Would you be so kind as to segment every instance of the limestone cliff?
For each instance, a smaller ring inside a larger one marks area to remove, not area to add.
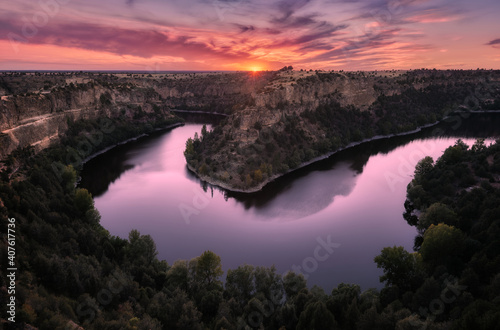
[[[138,111],[147,112],[153,112],[153,106],[159,103],[159,95],[143,89],[128,87],[121,84],[106,85],[93,81],[80,84],[73,84],[55,87],[51,90],[38,93],[31,92],[20,95],[3,96],[0,102],[0,128],[2,132],[0,139],[0,154],[2,158],[18,147],[33,145],[38,150],[45,148],[53,141],[57,141],[60,134],[63,134],[68,127],[68,122],[83,118],[88,119],[103,116],[109,117],[126,116],[132,118]],[[30,83],[29,79],[26,83]]]
[[[271,72],[249,77],[248,73],[178,73],[174,74],[90,73],[61,73],[0,73],[0,158],[3,158],[18,147],[33,145],[36,150],[41,150],[60,138],[68,127],[67,123],[81,118],[114,117],[128,118],[132,121],[143,114],[158,113],[169,117],[169,109],[180,109],[196,111],[217,112],[229,114],[254,103],[253,96],[254,91],[263,87],[275,73]]]

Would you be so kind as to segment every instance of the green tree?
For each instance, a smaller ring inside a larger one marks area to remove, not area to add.
[[[254,275],[254,267],[250,265],[243,265],[234,270],[230,269],[227,272],[225,290],[229,297],[233,298],[239,303],[241,307],[245,306],[251,298],[255,292]]]
[[[338,329],[337,323],[332,313],[328,310],[323,302],[319,301],[308,304],[306,308],[300,315],[299,320],[297,326],[297,330],[329,330]]]
[[[432,157],[428,156],[426,156],[418,162],[415,168],[414,177],[417,182],[420,182],[421,179],[433,169],[434,161]]]
[[[201,314],[198,310],[195,305],[192,301],[189,301],[183,305],[182,304],[181,314],[177,323],[177,329],[196,330],[203,330],[204,328],[201,322]]]
[[[267,174],[269,176],[273,175],[272,174],[272,166],[271,164],[261,163],[260,168],[259,168],[261,172]]]
[[[380,282],[386,282],[387,286],[395,285],[402,289],[410,290],[418,286],[423,278],[423,271],[421,265],[420,257],[418,253],[408,253],[402,246],[386,247],[382,249],[381,254],[374,258],[378,268],[382,268],[384,272],[384,275],[380,276]]]
[[[85,217],[86,221],[91,224],[97,224],[100,222],[101,216],[98,210],[94,208],[93,208],[86,210]]]
[[[457,220],[457,214],[446,205],[441,203],[435,203],[430,205],[420,217],[419,219],[418,226],[419,229],[424,230],[428,228],[432,224],[436,225],[439,223],[443,223],[449,225],[456,225],[458,221]]]
[[[202,175],[207,175],[209,171],[208,168],[208,166],[204,163],[199,167],[198,172]]]
[[[253,176],[255,181],[257,182],[261,182],[263,178],[262,170],[258,169],[254,171],[254,176]]]
[[[195,154],[193,139],[192,138],[188,138],[186,142],[186,148],[184,151],[184,157],[186,157],[186,161],[188,162],[192,159]]]
[[[460,139],[458,140],[457,140],[454,146],[451,146],[447,148],[441,157],[440,156],[439,162],[447,164],[454,164],[461,160],[465,152],[468,148],[468,146]]]
[[[75,193],[75,200],[74,198],[75,205],[80,214],[81,215],[85,215],[87,211],[93,209],[94,207],[94,202],[92,198],[92,196],[88,191],[87,189],[82,188],[78,188]]]
[[[24,322],[28,324],[31,324],[35,322],[37,316],[35,311],[34,310],[31,305],[26,303],[27,304],[23,304],[21,309],[19,310],[16,321],[20,323]]]
[[[247,174],[245,180],[246,186],[249,187],[250,187],[252,183],[252,179],[250,175],[250,174]]]
[[[189,275],[188,264],[186,260],[176,260],[167,273],[167,287],[172,291],[179,288],[187,292],[189,287]]]
[[[255,283],[256,291],[261,294],[275,302],[280,301],[283,295],[283,289],[281,276],[276,272],[276,268],[273,264],[270,268],[259,266],[254,269]]]
[[[354,329],[356,321],[359,317],[358,301],[359,301],[361,290],[359,285],[340,283],[337,287],[333,289],[327,305],[329,310],[332,311],[335,318],[343,329]]]
[[[228,321],[226,317],[223,316],[219,318],[215,324],[214,329],[215,330],[225,330],[234,328],[234,326]]]
[[[486,301],[482,299],[478,299],[472,303],[460,314],[460,318],[456,320],[453,326],[454,329],[465,330],[472,329],[481,330],[498,329],[500,322],[500,309],[499,304]]]
[[[390,322],[383,317],[377,310],[376,306],[374,305],[369,308],[361,315],[359,320],[356,325],[358,330],[377,330],[394,329],[394,325],[392,328]]]
[[[414,180],[408,185],[407,190],[407,197],[408,199],[416,209],[423,209],[428,203],[429,198],[426,191],[423,189],[422,185],[418,185],[414,184],[417,180]],[[411,225],[416,225],[412,223]]]
[[[201,299],[197,298],[197,306],[199,310],[202,314],[202,320],[207,323],[212,322],[215,318],[219,309],[219,306],[223,300],[223,294],[222,290],[214,289],[213,290],[203,291]]]
[[[203,125],[202,127],[201,134],[201,138],[202,140],[206,138],[208,132],[207,129],[206,125]]]
[[[307,287],[307,283],[305,279],[303,274],[297,274],[291,271],[288,271],[283,278],[283,285],[286,295],[289,300],[293,299],[302,289],[306,289]]]
[[[200,284],[208,289],[213,288],[221,287],[222,283],[220,279],[223,273],[220,256],[217,255],[211,251],[205,251],[202,255],[194,259],[192,265],[194,269],[195,280]]]
[[[156,248],[156,244],[150,235],[140,235],[140,231],[133,229],[129,234],[129,244],[127,252],[129,259],[133,264],[140,265],[148,265],[152,263],[155,259],[158,253]]]
[[[183,308],[184,305],[190,302],[190,301],[186,293],[178,288],[171,292],[166,293],[162,291],[155,294],[151,300],[147,310],[147,313],[151,316],[159,320],[162,324],[164,329],[175,329],[182,315],[186,315],[188,311],[192,313],[191,306],[187,308]]]
[[[454,258],[458,256],[463,252],[465,236],[458,228],[441,223],[437,225],[431,225],[424,234],[424,239],[420,251],[424,261],[425,262],[432,266],[452,262]]]
[[[485,141],[484,137],[479,139],[477,139],[471,148],[471,151],[474,152],[478,153],[483,151],[486,150]]]
[[[77,175],[76,171],[72,165],[69,165],[64,168],[62,173],[61,175],[63,182],[64,189],[67,191],[71,191],[74,189],[76,181]]]

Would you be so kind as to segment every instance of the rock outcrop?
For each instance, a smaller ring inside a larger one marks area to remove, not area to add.
[[[2,132],[0,138],[0,157],[4,157],[18,147],[24,147],[30,145],[34,146],[37,151],[47,147],[52,142],[58,140],[60,134],[64,133],[68,127],[68,123],[80,119],[88,119],[103,116],[109,117],[128,116],[132,118],[139,111],[149,112],[153,111],[153,105],[160,104],[158,94],[150,94],[147,90],[124,88],[119,85],[104,86],[93,81],[87,83],[67,85],[63,87],[54,87],[51,91],[39,93],[32,92],[21,95],[4,96],[0,102],[0,128]],[[29,79],[26,83],[30,83]]]

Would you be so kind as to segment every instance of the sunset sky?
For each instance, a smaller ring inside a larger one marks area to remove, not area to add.
[[[500,68],[500,0],[296,0],[284,1],[250,0],[17,0],[0,2],[0,70],[129,70],[152,71],[177,70],[253,70],[277,69],[285,65],[292,65],[296,68],[313,69],[356,70],[430,68],[447,69]]]

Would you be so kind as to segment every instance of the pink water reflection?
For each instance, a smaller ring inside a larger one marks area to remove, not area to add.
[[[308,273],[308,283],[321,285],[327,292],[341,282],[361,284],[363,288],[381,287],[377,277],[381,274],[372,260],[384,246],[402,245],[411,252],[416,231],[406,224],[402,216],[407,184],[411,181],[411,172],[403,168],[413,168],[419,158],[414,155],[423,150],[435,158],[439,157],[447,146],[454,144],[456,138],[433,138],[429,140],[416,140],[384,153],[357,151],[323,165],[286,177],[267,193],[247,198],[226,198],[220,190],[208,188],[204,190],[200,181],[186,171],[183,153],[185,140],[201,130],[201,125],[189,124],[162,135],[136,144],[120,154],[121,160],[128,168],[94,201],[102,216],[101,223],[114,235],[127,237],[130,230],[137,229],[143,234],[149,234],[155,239],[160,257],[171,264],[177,259],[190,259],[210,249],[221,256],[224,270],[246,263],[265,266],[275,265],[281,273],[295,266],[301,266],[304,260],[313,255],[319,239],[330,238],[341,245],[324,261],[319,262],[314,272]],[[193,207],[197,212],[190,215],[187,222],[181,207]],[[392,173],[397,180],[388,182],[388,174]],[[474,139],[464,139],[465,143],[472,144]],[[105,166],[107,160],[104,157],[100,166]]]

